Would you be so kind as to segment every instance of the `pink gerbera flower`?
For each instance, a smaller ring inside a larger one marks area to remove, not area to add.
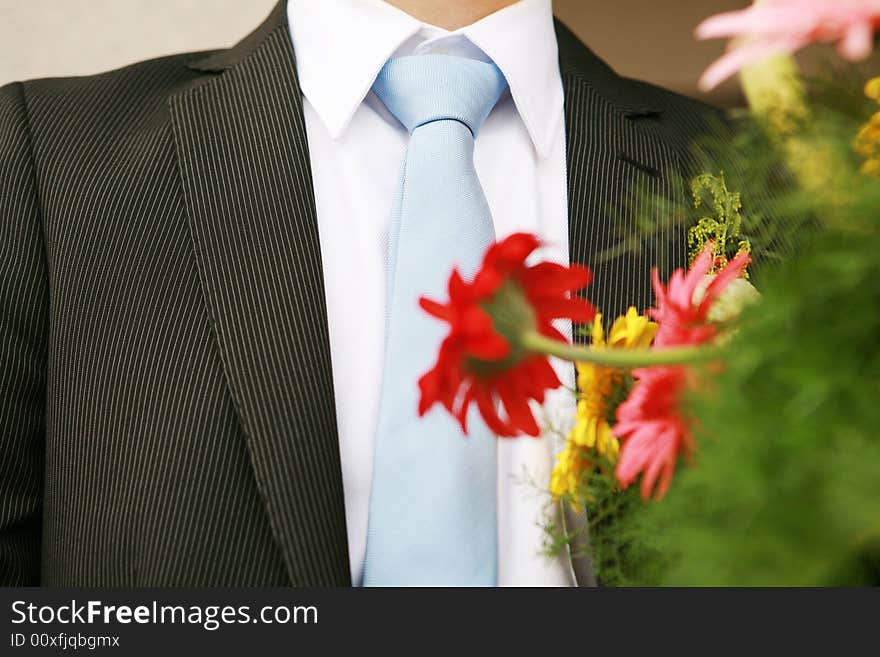
[[[688,457],[694,445],[689,424],[681,409],[681,396],[692,384],[692,371],[684,365],[635,369],[632,373],[637,382],[629,398],[617,408],[617,423],[612,432],[621,442],[621,450],[616,472],[617,479],[626,488],[642,475],[641,491],[644,498],[650,497],[657,483],[656,498],[661,498],[669,488],[679,454]],[[708,321],[708,315],[713,305],[731,282],[742,276],[749,263],[749,255],[743,251],[724,266],[707,286],[699,303],[694,302],[695,294],[714,266],[714,245],[709,243],[694,261],[687,273],[680,269],[673,273],[667,286],[662,285],[656,267],[652,274],[658,305],[647,312],[660,325],[654,343],[658,347],[698,346],[714,340],[718,328]]]
[[[690,455],[693,446],[690,428],[679,407],[679,398],[687,386],[688,369],[681,366],[636,369],[633,373],[638,382],[627,400],[618,408],[617,415],[618,422],[612,431],[623,444],[615,474],[623,487],[628,487],[641,475],[641,494],[646,500],[650,497],[659,478],[659,484],[656,489],[656,498],[661,499],[668,489],[672,479],[679,454]]]
[[[648,314],[660,325],[654,343],[656,347],[695,346],[707,343],[714,338],[718,328],[707,320],[712,306],[732,281],[742,276],[751,259],[747,252],[740,252],[713,277],[699,303],[694,302],[698,288],[703,284],[715,265],[714,244],[710,242],[693,261],[687,273],[680,268],[672,273],[667,287],[660,280],[658,271],[655,267],[652,272],[652,280],[657,304],[655,308],[649,309]]]
[[[696,28],[696,36],[700,39],[729,38],[743,38],[742,44],[735,47],[709,67],[700,79],[700,87],[705,90],[711,89],[747,65],[774,55],[792,53],[813,42],[837,42],[839,54],[850,61],[865,59],[872,51],[874,31],[880,22],[880,0],[763,0],[746,9],[719,14],[707,19]]]

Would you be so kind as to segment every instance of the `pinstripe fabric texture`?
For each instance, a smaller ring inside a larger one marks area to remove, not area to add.
[[[93,77],[34,81],[0,88],[0,585],[119,586],[347,586],[350,579],[320,253],[302,103],[282,2],[258,30],[229,51],[164,58]],[[640,181],[663,186],[665,169],[684,167],[687,140],[704,129],[702,105],[653,87],[619,78],[560,25],[558,33],[566,97],[572,258],[589,263],[612,239],[608,214],[628,200],[629,186]],[[609,312],[649,302],[648,256],[626,256],[598,267],[590,295]],[[671,239],[665,247],[672,264],[684,263],[684,240]],[[589,583],[589,564],[581,564],[580,582]]]

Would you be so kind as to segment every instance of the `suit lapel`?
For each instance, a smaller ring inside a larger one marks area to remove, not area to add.
[[[301,97],[282,1],[266,23],[240,45],[192,66],[205,73],[193,87],[171,99],[170,107],[190,228],[207,306],[216,332],[226,375],[246,435],[255,475],[293,585],[349,585],[350,580],[342,484],[319,240]]]
[[[557,35],[560,52],[560,65],[565,90],[570,252],[572,260],[589,265],[593,270],[595,278],[587,293],[607,318],[614,318],[632,304],[642,312],[653,303],[649,272],[654,263],[660,264],[662,269],[683,264],[685,242],[670,234],[648,249],[636,249],[608,258],[599,258],[618,247],[624,235],[635,233],[634,216],[644,198],[638,190],[647,191],[653,198],[668,194],[676,179],[671,173],[681,168],[679,154],[663,136],[660,125],[663,109],[645,104],[651,102],[634,83],[621,78],[591,52],[566,28],[557,22]]]
[[[618,76],[582,44],[567,28],[557,21],[556,26],[565,96],[570,256],[572,261],[590,265],[595,279],[585,293],[608,319],[612,319],[632,305],[643,311],[653,303],[650,268],[659,261],[663,269],[684,264],[686,244],[683,236],[667,235],[652,249],[628,251],[611,258],[600,258],[600,254],[614,250],[628,231],[634,231],[633,215],[645,198],[636,192],[639,188],[658,198],[669,192],[674,177],[667,175],[679,167],[679,156],[662,137],[656,123],[662,114],[662,109],[648,105],[636,86]],[[587,517],[575,513],[566,504],[563,510],[563,525],[573,540],[570,550],[574,572],[579,586],[596,586],[591,559]]]

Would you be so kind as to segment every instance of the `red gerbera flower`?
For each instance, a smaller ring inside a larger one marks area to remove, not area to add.
[[[612,431],[622,444],[616,474],[618,479],[625,488],[642,475],[641,494],[648,499],[659,477],[656,498],[662,498],[670,484],[679,454],[690,455],[693,444],[689,423],[683,415],[680,405],[682,392],[692,386],[693,373],[685,366],[666,366],[636,369],[632,372],[637,383],[628,399],[619,406],[617,412],[618,423]],[[686,274],[680,269],[673,272],[667,287],[661,283],[656,268],[651,272],[658,305],[647,312],[659,325],[654,344],[658,347],[699,346],[716,338],[718,328],[707,320],[713,304],[732,281],[742,276],[749,262],[749,254],[741,253],[723,267],[708,285],[699,303],[694,303],[695,293],[714,265],[713,245],[709,244],[694,261]]]
[[[590,270],[577,264],[567,267],[549,261],[527,267],[524,260],[540,246],[540,240],[533,234],[517,233],[489,247],[479,272],[468,283],[455,269],[452,273],[448,285],[449,301],[444,304],[423,298],[419,302],[428,313],[450,324],[450,332],[441,346],[435,367],[418,380],[421,393],[419,412],[422,416],[438,401],[457,418],[466,434],[468,409],[474,402],[491,430],[499,436],[514,436],[520,433],[537,436],[539,429],[529,405],[531,399],[541,403],[547,390],[557,388],[560,382],[546,356],[529,351],[522,346],[520,338],[525,332],[533,331],[557,340],[566,340],[552,325],[553,320],[563,318],[582,323],[591,321],[596,313],[591,303],[570,294],[590,283]]]

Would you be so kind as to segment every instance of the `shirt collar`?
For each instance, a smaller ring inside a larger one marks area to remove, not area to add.
[[[557,45],[550,0],[522,0],[464,28],[450,32],[426,24],[380,0],[289,0],[288,17],[295,52],[301,89],[334,139],[343,134],[357,109],[370,90],[380,69],[391,56],[402,51],[423,52],[435,42],[439,48],[444,42],[466,39],[495,63],[506,77],[514,103],[539,155],[545,158],[549,153],[562,118],[563,90],[559,70]]]

